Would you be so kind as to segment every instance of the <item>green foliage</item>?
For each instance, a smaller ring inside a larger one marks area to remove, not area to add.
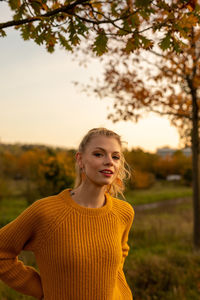
[[[6,32],[2,29],[0,29],[0,37],[5,37],[6,36]]]
[[[104,53],[107,52],[107,45],[108,39],[106,35],[104,30],[102,30],[96,38],[94,45],[93,51],[99,56],[100,56]]]
[[[69,23],[68,32],[69,30],[70,36],[69,34],[71,44],[75,46],[78,45],[80,40],[77,34],[77,27],[75,21],[74,21],[71,19]]]
[[[77,22],[77,33],[81,35],[85,38],[87,37],[88,33],[88,27],[82,22],[77,18],[76,20]]]
[[[24,40],[26,40],[30,39],[30,25],[28,25],[30,24],[26,25],[22,27],[21,28],[21,35]]]
[[[129,23],[131,23],[133,27],[138,27],[140,23],[140,20],[138,14],[133,14],[135,15],[132,15],[127,19]]]
[[[72,186],[75,177],[74,166],[74,152],[70,151],[45,147],[27,146],[19,146],[16,152],[14,146],[8,146],[1,146],[3,151],[0,151],[1,169],[2,177],[6,178],[6,181],[12,179],[19,180],[19,185],[21,181],[25,182],[21,192],[29,204],[39,197],[55,194],[67,187]],[[2,191],[5,190],[2,184]]]
[[[141,44],[142,48],[147,49],[148,49],[152,48],[153,44],[152,40],[149,39],[144,36],[140,35]]]
[[[20,8],[21,2],[20,4],[20,0],[9,0],[9,2],[8,2],[10,7],[12,10],[16,10]]]
[[[130,21],[130,18],[126,18],[128,19],[124,19],[123,24],[123,28],[122,26],[121,31],[125,32],[127,35],[127,33],[131,33],[131,22],[133,25],[135,23],[132,23],[132,21]]]
[[[41,7],[41,2],[36,0],[32,0],[34,1],[31,1],[31,6],[34,11],[34,12],[36,15],[40,13]]]
[[[73,183],[74,179],[73,177],[67,175],[66,172],[65,167],[63,163],[58,161],[56,157],[57,156],[48,156],[43,159],[40,162],[39,170],[37,180],[37,186],[41,196],[45,196],[49,195],[56,194],[63,190],[67,187],[71,187]]]
[[[139,47],[139,42],[138,38],[131,38],[129,39],[128,40],[126,45],[126,49],[125,49],[127,53],[133,52],[133,51]]]
[[[167,2],[163,0],[154,0],[120,1],[116,0],[110,1],[77,0],[73,1],[49,0],[34,0],[23,2],[20,0],[9,0],[8,5],[14,13],[12,19],[8,22],[0,23],[0,36],[5,36],[2,30],[11,26],[21,31],[21,36],[24,40],[33,39],[38,45],[45,44],[48,52],[53,52],[57,43],[68,51],[71,51],[79,45],[83,39],[89,40],[92,51],[99,57],[108,51],[107,45],[109,41],[117,43],[121,49],[129,53],[141,48],[148,50],[157,44],[156,38],[148,38],[150,29],[154,32],[160,31],[164,32],[165,36],[158,44],[163,51],[168,49],[180,53],[184,45],[181,38],[189,39],[192,28],[200,24],[199,6],[192,2],[184,1],[175,1]]]
[[[119,17],[119,13],[117,9],[117,3],[114,1],[112,1],[111,6],[111,12],[114,17]]]
[[[72,51],[72,48],[69,44],[66,39],[63,35],[59,33],[58,35],[60,42],[61,46],[63,46],[66,50],[71,51]]]
[[[20,20],[23,16],[23,15],[26,11],[26,4],[25,3],[21,4],[22,5],[18,8],[17,12],[13,17],[14,20],[16,21]]]
[[[153,44],[152,40],[149,39],[144,36],[140,35],[141,34],[134,33],[132,37],[133,38],[128,39],[125,50],[127,54],[134,51],[135,50],[141,48],[145,49],[149,49],[152,48]]]
[[[135,3],[136,7],[148,7],[152,1],[150,0],[136,0]]]
[[[170,47],[171,39],[171,34],[169,33],[167,33],[165,37],[161,40],[160,45],[160,46],[162,50],[166,50]]]

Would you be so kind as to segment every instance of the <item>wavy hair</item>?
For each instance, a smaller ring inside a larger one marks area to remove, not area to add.
[[[122,152],[122,144],[121,137],[116,133],[103,127],[99,127],[101,128],[94,128],[90,130],[89,131],[83,138],[79,146],[78,151],[79,152],[84,153],[85,150],[88,144],[94,136],[95,137],[100,136],[111,137],[115,138],[118,142],[121,148],[120,163],[118,174],[114,181],[106,187],[106,192],[115,197],[119,194],[121,194],[123,198],[125,198],[123,192],[125,188],[125,180],[130,178],[130,168],[126,161]],[[82,179],[82,174],[81,176],[82,171],[77,162],[76,163],[76,177],[75,181],[74,188],[76,188],[81,185]]]

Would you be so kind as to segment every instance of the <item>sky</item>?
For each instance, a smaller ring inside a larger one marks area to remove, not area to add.
[[[47,52],[44,46],[39,46],[32,41],[24,41],[21,37],[19,32],[13,29],[6,29],[7,37],[0,38],[0,84],[1,88],[0,99],[0,142],[7,143],[39,144],[70,148],[77,148],[83,136],[91,129],[97,127],[105,127],[118,133],[125,142],[128,149],[140,147],[145,151],[154,152],[159,148],[166,146],[173,148],[179,148],[179,135],[177,129],[171,126],[167,117],[160,117],[154,113],[149,114],[135,123],[132,121],[121,121],[114,124],[106,118],[110,111],[107,106],[112,107],[112,100],[104,99],[100,100],[93,95],[89,96],[84,93],[72,83],[75,81],[86,84],[91,82],[91,77],[96,78],[101,76],[103,68],[99,60],[94,60],[89,64],[87,68],[80,66],[78,61],[75,60],[73,54],[57,47],[54,53],[51,54]],[[9,21],[8,12],[2,3],[0,6],[0,22]]]

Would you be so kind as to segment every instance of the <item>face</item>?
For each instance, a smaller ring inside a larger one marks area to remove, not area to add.
[[[114,181],[117,176],[120,166],[121,148],[116,138],[110,137],[98,136],[91,139],[91,140],[87,145],[84,153],[78,152],[76,157],[80,167],[84,169],[85,175],[85,180],[98,186],[104,186],[110,184]]]

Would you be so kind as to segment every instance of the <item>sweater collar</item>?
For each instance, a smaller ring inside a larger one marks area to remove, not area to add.
[[[73,190],[69,188],[64,190],[60,193],[60,194],[66,205],[70,206],[81,214],[90,216],[94,216],[103,215],[107,213],[111,210],[112,206],[112,198],[110,194],[109,193],[105,193],[106,198],[106,202],[105,205],[99,208],[88,208],[80,205],[71,198],[70,191]]]

